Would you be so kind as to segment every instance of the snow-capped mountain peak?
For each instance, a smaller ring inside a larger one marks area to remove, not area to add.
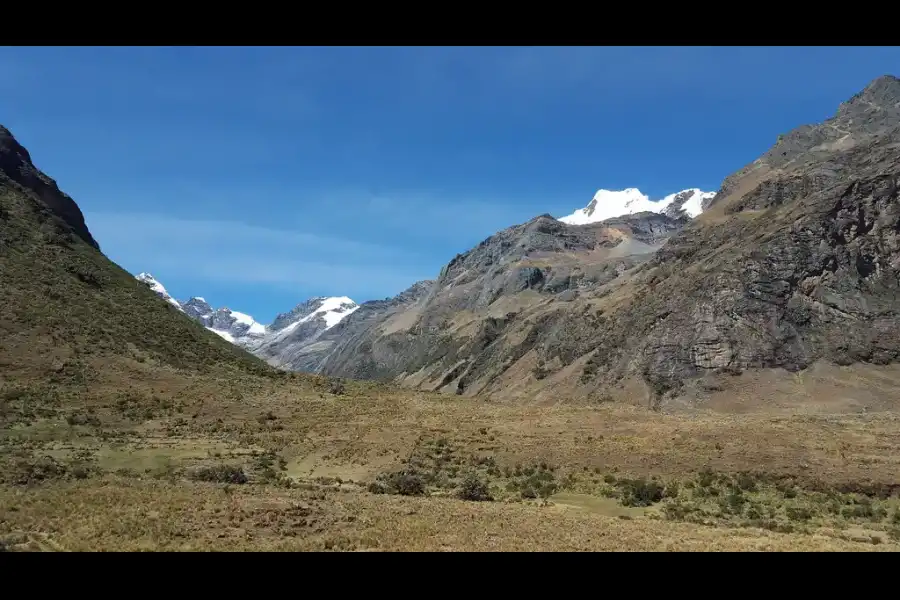
[[[160,282],[149,273],[144,272],[137,275],[136,279],[146,284],[159,296],[211,331],[231,342],[244,346],[252,345],[266,334],[266,327],[254,320],[251,316],[241,312],[233,311],[227,308],[213,309],[203,297],[193,297],[184,302],[180,302],[171,296]]]
[[[716,194],[716,192],[705,192],[697,188],[691,188],[666,197],[658,203],[665,205],[663,211],[668,212],[681,210],[693,219],[702,214],[708,204]]]
[[[562,222],[573,225],[588,224],[616,217],[643,212],[663,213],[673,217],[684,215],[694,218],[702,213],[709,200],[715,196],[715,192],[704,192],[695,188],[681,191],[656,201],[652,200],[635,187],[619,191],[601,189],[597,191],[590,203],[585,208],[575,211],[573,214],[557,219]]]
[[[249,315],[237,311],[233,311],[227,308],[222,308],[217,311],[231,316],[237,325],[246,327],[246,333],[252,335],[262,335],[267,331],[265,326],[257,322]]]
[[[204,298],[200,297],[193,297],[186,302],[181,303],[182,308],[187,314],[193,318],[200,320],[205,317],[210,316],[213,312],[213,308],[208,304]]]
[[[159,296],[180,310],[183,310],[179,302],[172,297],[167,291],[165,287],[149,273],[143,272],[136,276],[136,279],[146,284]]]
[[[314,318],[318,315],[326,321],[326,329],[330,329],[350,314],[360,307],[349,297],[325,297],[320,299],[321,303],[318,309],[308,318]]]
[[[315,297],[297,305],[291,311],[278,315],[269,328],[267,335],[251,351],[276,365],[283,365],[285,356],[289,355],[302,362],[302,356],[311,356],[328,348],[334,343],[335,335],[339,336],[343,333],[332,329],[361,307],[347,296],[338,297]]]
[[[315,327],[315,336],[333,327],[360,307],[351,298],[345,297],[320,297],[312,298],[296,307],[289,313],[279,315],[270,327],[278,332],[278,336],[282,337],[301,326],[310,323],[320,323],[321,325]]]
[[[332,328],[360,307],[353,300],[346,296],[336,297],[316,297],[298,305],[290,312],[278,315],[272,325],[266,326],[258,322],[251,315],[224,307],[215,309],[202,297],[196,296],[182,302],[173,298],[161,283],[147,272],[138,274],[135,278],[146,284],[159,296],[211,331],[231,342],[249,349],[254,348],[270,339],[283,339],[293,332],[291,339],[301,338],[310,341],[315,339],[325,331]]]

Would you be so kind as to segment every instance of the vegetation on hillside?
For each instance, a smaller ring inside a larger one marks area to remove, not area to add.
[[[28,191],[0,174],[0,303],[3,307],[3,317],[0,321],[0,361],[6,374],[43,378],[61,369],[87,370],[91,359],[128,357],[136,361],[149,361],[177,368],[205,372],[234,369],[261,374],[273,372],[263,362],[206,330],[157,297],[154,293],[81,239],[45,205]]]

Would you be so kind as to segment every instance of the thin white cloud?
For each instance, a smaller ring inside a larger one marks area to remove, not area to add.
[[[529,203],[521,202],[517,204],[504,199],[483,200],[468,198],[450,200],[442,199],[426,193],[404,193],[402,194],[380,195],[372,194],[365,196],[361,206],[364,212],[374,218],[380,218],[383,225],[406,231],[410,236],[424,236],[449,240],[459,238],[461,234],[466,237],[473,235],[489,236],[497,231],[523,222],[546,211],[537,202]],[[459,251],[469,250],[460,247]]]
[[[709,72],[719,66],[715,50],[695,47],[647,48],[623,47],[523,47],[456,48],[430,48],[409,57],[410,78],[407,82],[421,94],[431,93],[454,101],[483,102],[498,98],[509,98],[497,106],[506,112],[540,96],[560,96],[604,94],[604,101],[632,99],[636,96],[658,95],[662,89],[671,92],[694,88],[702,81],[709,81]]]
[[[284,289],[299,287],[326,288],[349,295],[383,297],[395,294],[417,281],[434,275],[427,266],[409,261],[410,256],[394,248],[310,233],[299,233],[224,220],[189,220],[150,214],[128,213],[93,213],[88,215],[88,224],[106,254],[130,271],[149,271],[192,282],[199,288],[204,280],[238,286],[273,286]]]
[[[308,189],[302,186],[256,184],[212,187],[202,181],[184,180],[167,180],[168,200],[176,200],[182,207],[179,212],[201,217],[196,220],[182,219],[173,234],[191,238],[204,235],[216,237],[220,231],[228,230],[240,240],[267,239],[266,243],[289,247],[330,245],[360,254],[367,253],[386,257],[391,261],[408,252],[408,245],[398,249],[406,239],[428,239],[452,244],[480,236],[486,237],[501,229],[521,223],[545,212],[587,204],[593,191],[589,189],[580,197],[564,199],[536,197],[512,199],[496,195],[442,195],[426,191],[384,191],[347,188],[324,190]],[[244,224],[231,220],[220,222],[209,220],[201,216],[220,209],[223,215],[233,215],[236,211],[230,207],[254,207],[255,214],[278,215],[279,230]],[[155,193],[129,190],[128,195],[133,205],[153,206],[159,196]],[[91,229],[95,218],[102,219],[112,226],[116,219],[134,220],[137,214],[91,213],[86,218]],[[113,188],[96,191],[103,182],[92,182],[95,197],[114,199],[120,194]],[[145,229],[160,227],[152,223],[161,218],[171,227],[168,218],[147,215],[140,218],[149,225]],[[321,231],[354,231],[353,238],[329,237]],[[302,231],[317,230],[315,236]],[[468,248],[453,248],[454,253]]]
[[[237,250],[255,249],[282,252],[322,252],[374,256],[391,259],[395,251],[381,246],[317,234],[290,231],[226,220],[205,220],[177,218],[149,213],[112,213],[98,212],[90,214],[89,227],[104,230],[104,238],[115,243],[124,242],[134,245],[155,245],[163,241],[169,246],[198,246],[229,254]]]

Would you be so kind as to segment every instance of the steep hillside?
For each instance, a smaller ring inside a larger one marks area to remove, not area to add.
[[[73,199],[60,190],[55,181],[36,168],[32,162],[29,152],[17,141],[8,129],[0,124],[0,172],[6,180],[16,183],[33,194],[70,228],[72,232],[94,248],[100,248],[87,228],[82,212]]]
[[[859,362],[888,363],[900,359],[900,209],[898,205],[900,81],[883,76],[841,106],[835,118],[819,125],[801,127],[784,136],[761,158],[730,177],[696,220],[644,213],[582,226],[569,226],[545,216],[498,234],[448,264],[426,299],[352,342],[343,339],[322,366],[324,374],[395,379],[416,387],[470,394],[526,395],[563,389],[574,395],[590,395],[630,381],[642,382],[653,403],[675,394],[687,378],[768,368],[803,369],[819,361],[840,364]]]
[[[90,369],[91,360],[114,356],[139,361],[152,361],[176,367],[204,370],[235,367],[263,373],[269,369],[261,361],[203,329],[101,254],[75,202],[57,189],[56,184],[33,165],[28,153],[5,128],[0,128],[0,303],[3,307],[3,317],[0,321],[0,359],[3,377],[48,377],[51,373]]]
[[[430,288],[433,282],[425,281],[415,284],[394,298],[370,301],[357,305],[348,298],[318,298],[299,305],[293,311],[279,316],[271,326],[272,332],[261,344],[252,348],[253,352],[276,366],[301,372],[319,372],[324,363],[336,348],[355,347],[355,341],[365,338],[371,330],[388,320],[392,315],[400,313],[413,306]]]
[[[341,336],[320,369],[325,374],[359,378],[397,378],[413,386],[459,393],[477,393],[527,354],[545,333],[549,344],[556,334],[539,328],[549,310],[557,306],[573,312],[575,324],[580,321],[579,307],[614,288],[622,278],[647,259],[674,233],[690,222],[684,214],[678,220],[661,213],[644,212],[581,226],[566,225],[546,214],[485,239],[477,248],[458,256],[441,270],[438,280],[426,286],[408,302],[397,302],[397,310],[374,318],[352,336]]]

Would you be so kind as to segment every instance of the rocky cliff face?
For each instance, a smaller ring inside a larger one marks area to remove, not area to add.
[[[364,302],[359,305],[352,303],[344,303],[336,309],[340,312],[326,318],[322,311],[327,307],[316,299],[298,306],[299,314],[306,313],[294,327],[286,327],[270,336],[263,344],[255,348],[254,352],[274,365],[291,370],[310,372],[320,372],[325,361],[335,353],[354,355],[360,342],[365,340],[370,331],[394,315],[414,305],[429,291],[433,282],[425,281],[415,284],[394,298]],[[357,378],[370,378],[374,375],[364,367],[358,370]],[[280,316],[271,327],[275,328]]]
[[[897,199],[900,165],[900,80],[885,76],[842,105],[835,117],[819,125],[801,127],[783,137],[770,152],[726,180],[705,217],[672,238],[641,274],[640,301],[617,313],[593,355],[599,374],[620,375],[617,362],[630,355],[647,380],[659,391],[677,387],[682,380],[715,369],[739,370],[772,367],[800,370],[821,359],[840,364],[859,362],[889,363],[900,359],[900,204]],[[616,335],[615,329],[636,332],[633,336]]]
[[[356,325],[353,335],[342,335],[320,368],[323,373],[347,377],[398,379],[423,388],[468,393],[479,391],[535,347],[541,340],[541,328],[532,330],[550,305],[575,310],[648,259],[674,233],[690,222],[686,215],[676,219],[651,211],[584,225],[568,225],[546,214],[492,236],[470,251],[458,256],[443,268],[436,282],[422,285],[398,299],[390,312],[374,312],[368,322],[348,320],[347,329]]]
[[[834,118],[819,125],[803,126],[783,136],[767,154],[726,179],[718,195],[701,198],[702,215],[692,221],[679,214],[642,213],[576,227],[544,216],[499,233],[449,263],[424,295],[348,338],[338,340],[320,369],[328,375],[395,379],[412,386],[466,394],[483,393],[512,396],[563,386],[570,393],[592,395],[626,380],[642,381],[653,399],[675,394],[684,380],[707,374],[779,367],[797,371],[819,360],[845,364],[857,361],[884,363],[900,360],[900,210],[897,181],[900,176],[900,80],[884,76],[842,105]]]
[[[59,189],[56,182],[34,166],[29,153],[14,137],[8,129],[0,125],[0,171],[10,180],[19,186],[20,191],[32,194],[50,209],[52,213],[70,227],[72,231],[95,249],[100,248],[88,229],[81,211],[73,199]]]

